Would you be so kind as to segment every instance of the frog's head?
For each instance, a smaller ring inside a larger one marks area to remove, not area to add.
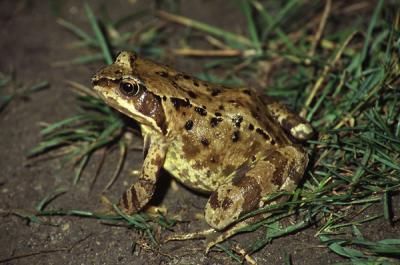
[[[161,132],[165,132],[165,117],[161,102],[161,98],[148,90],[143,82],[135,71],[135,62],[137,59],[137,55],[130,52],[121,52],[117,57],[114,63],[99,70],[92,78],[92,84],[93,88],[106,103],[119,111],[132,118],[143,125],[151,126],[155,130]]]

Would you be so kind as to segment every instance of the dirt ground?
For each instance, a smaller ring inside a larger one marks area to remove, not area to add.
[[[77,39],[72,34],[56,23],[57,18],[51,10],[50,1],[0,1],[0,71],[6,73],[15,71],[18,81],[27,84],[33,84],[41,80],[49,80],[50,88],[34,94],[25,99],[14,100],[0,115],[0,260],[15,256],[27,256],[7,261],[3,264],[238,264],[225,254],[215,251],[204,255],[204,240],[165,243],[157,251],[137,246],[132,250],[133,242],[146,239],[140,233],[122,226],[110,226],[93,219],[74,217],[55,217],[43,219],[47,224],[30,223],[8,211],[17,209],[32,210],[36,204],[48,194],[60,187],[69,188],[68,192],[51,203],[51,209],[84,209],[95,210],[101,208],[99,200],[101,192],[114,168],[117,156],[111,157],[91,191],[89,187],[99,159],[96,155],[90,162],[78,186],[71,186],[73,171],[71,167],[60,168],[60,161],[52,160],[31,165],[26,156],[28,151],[40,141],[39,122],[53,122],[76,114],[76,99],[64,81],[69,80],[88,85],[91,76],[102,64],[62,67],[52,67],[53,62],[66,60],[76,57],[75,51],[66,46]],[[317,227],[311,227],[299,233],[275,240],[253,256],[259,264],[283,264],[290,254],[293,264],[329,264],[344,260],[324,247],[320,247],[320,241],[314,237]],[[178,214],[191,222],[178,225],[175,231],[193,231],[207,228],[206,222],[194,218],[195,214],[201,213],[207,199],[179,186],[177,191],[170,188],[167,178],[158,192],[163,195],[155,202],[168,208],[169,214]],[[231,5],[224,5],[225,18],[218,19],[223,1],[181,1],[181,10],[184,15],[232,30],[244,27],[237,10]],[[118,181],[106,195],[113,200],[117,200],[128,181],[128,170],[141,167],[141,152],[131,154]],[[81,1],[63,1],[61,15],[70,21],[85,28],[89,28],[83,9]],[[392,227],[379,221],[368,224],[362,231],[372,240],[400,234],[398,226]],[[89,1],[96,11],[103,3],[115,18],[137,7],[124,1],[110,3],[110,1]],[[196,60],[178,60],[171,62],[179,68],[183,65],[189,70],[196,69]],[[232,242],[237,242],[244,246],[259,233],[236,236]]]

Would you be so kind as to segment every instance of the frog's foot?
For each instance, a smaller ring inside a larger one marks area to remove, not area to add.
[[[202,239],[206,238],[215,233],[216,233],[216,230],[212,228],[201,231],[193,232],[192,233],[176,234],[169,236],[164,240],[164,242],[175,241],[180,241],[198,239]]]
[[[259,215],[258,215],[244,220],[235,224],[231,227],[221,233],[219,233],[214,237],[208,237],[208,239],[206,245],[206,253],[208,253],[210,249],[216,245],[216,244],[220,243],[237,234],[241,232],[240,230],[247,226],[253,224],[261,219],[266,218],[271,215],[269,214],[271,213],[267,213]]]

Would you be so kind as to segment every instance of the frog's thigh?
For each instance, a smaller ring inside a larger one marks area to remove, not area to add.
[[[284,105],[278,102],[270,100],[267,100],[267,109],[284,129],[288,133],[297,140],[302,141],[306,140],[311,138],[313,134],[313,130],[310,124],[304,119],[296,114],[292,112]]]
[[[242,169],[238,170],[228,182],[222,185],[210,196],[205,209],[205,218],[208,224],[217,230],[221,230],[236,221],[240,215],[250,211],[258,207],[262,197],[282,189],[289,191],[293,191],[303,174],[308,161],[307,155],[298,147],[288,146],[283,148],[271,150],[267,152],[265,157],[254,164],[246,171]]]

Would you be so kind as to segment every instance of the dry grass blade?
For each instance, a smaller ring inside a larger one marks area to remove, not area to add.
[[[252,41],[240,35],[238,35],[216,28],[204,23],[193,20],[189,18],[177,15],[172,14],[164,11],[158,11],[157,14],[160,18],[179,24],[185,26],[194,28],[198,30],[206,32],[210,34],[243,44],[244,45],[252,47],[253,45]]]
[[[244,52],[243,52],[239,50],[230,49],[222,50],[204,50],[196,49],[184,48],[182,49],[174,49],[173,52],[175,54],[181,56],[204,57],[234,57],[243,56]]]
[[[122,169],[125,159],[127,151],[127,147],[125,143],[123,142],[119,142],[119,157],[116,169],[115,169],[113,174],[109,181],[106,185],[102,192],[104,192],[110,188],[116,180],[118,177]]]
[[[314,37],[312,43],[310,50],[308,53],[309,58],[310,57],[313,57],[315,53],[317,47],[320,41],[327,22],[330,12],[331,12],[332,0],[326,0],[325,6],[317,32]]]
[[[89,95],[94,98],[99,98],[97,93],[93,90],[81,84],[74,81],[69,80],[65,80],[65,83],[69,84],[77,93],[83,96],[84,95]]]
[[[352,32],[346,39],[334,57],[331,62],[324,66],[323,71],[311,89],[303,108],[299,115],[304,118],[305,118],[307,114],[308,108],[314,99],[317,94],[318,91],[327,77],[330,71],[332,71],[332,70],[335,65],[339,60],[346,48],[357,33],[358,32]]]

